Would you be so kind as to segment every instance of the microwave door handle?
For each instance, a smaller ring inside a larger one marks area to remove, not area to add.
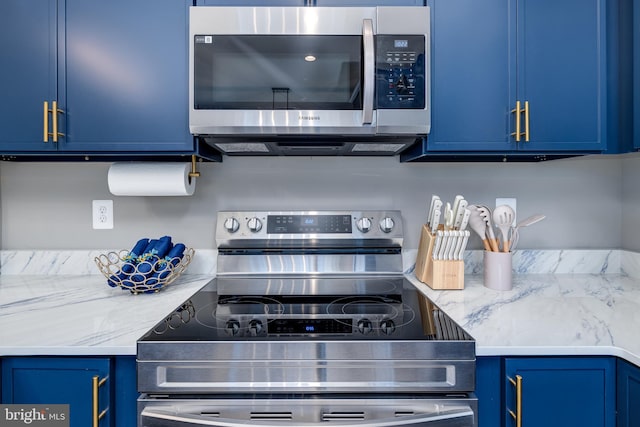
[[[374,420],[350,421],[341,422],[336,420],[330,422],[331,427],[383,427],[414,426],[457,427],[473,424],[474,414],[471,408],[463,407],[440,413],[429,413]],[[218,427],[246,427],[250,424],[245,420],[237,420],[221,418],[213,418],[192,414],[162,410],[145,408],[141,413],[141,418],[148,418],[154,427],[187,427],[191,425]],[[259,424],[262,427],[281,427],[294,425],[288,420],[267,422],[266,420],[261,420]],[[310,427],[325,425],[325,422],[304,422],[295,424]]]
[[[375,78],[375,58],[374,39],[373,24],[371,19],[364,19],[362,28],[363,46],[364,55],[363,62],[364,73],[363,78],[363,111],[362,124],[371,124],[373,120],[374,88]]]

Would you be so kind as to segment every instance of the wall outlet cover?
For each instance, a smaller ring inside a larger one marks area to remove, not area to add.
[[[113,200],[93,200],[92,205],[92,215],[93,229],[113,229],[114,227],[113,204]]]

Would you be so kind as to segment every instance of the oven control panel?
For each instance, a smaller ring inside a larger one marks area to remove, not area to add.
[[[402,220],[400,211],[223,211],[218,213],[216,232],[216,238],[219,243],[237,240],[258,242],[265,239],[306,240],[312,238],[316,240],[333,240],[342,241],[352,239],[357,239],[361,241],[369,239],[402,239]]]
[[[326,335],[339,336],[358,336],[370,338],[376,336],[391,336],[396,330],[396,320],[389,318],[374,318],[369,319],[365,317],[357,319],[349,318],[281,318],[267,319],[253,318],[249,319],[233,318],[225,321],[223,326],[228,336],[237,338],[244,337],[307,336],[322,336]]]

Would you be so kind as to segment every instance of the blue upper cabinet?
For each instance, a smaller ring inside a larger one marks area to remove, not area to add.
[[[0,154],[41,152],[88,153],[191,153],[194,149],[194,141],[188,130],[188,6],[193,2],[185,0],[115,0],[96,2],[77,0],[37,0],[26,4],[21,0],[3,0],[0,4],[0,12],[7,22],[0,28],[2,57],[13,67],[2,67],[0,84],[5,95],[0,118],[4,130],[0,140]],[[50,111],[45,113],[45,101]],[[58,104],[54,112],[53,101]]]
[[[634,114],[633,121],[633,145],[635,149],[640,150],[640,0],[634,0],[633,5],[633,36],[632,40],[634,40],[633,47],[633,103],[634,107],[633,110]]]
[[[608,4],[615,5],[618,0],[566,0],[550,1],[528,0],[490,0],[483,2],[468,0],[427,0],[431,8],[432,30],[432,130],[424,144],[404,154],[403,160],[427,159],[429,155],[460,154],[593,153],[606,151],[610,87],[607,59],[616,62],[615,55],[607,58],[608,50]]]
[[[517,99],[528,107],[521,114],[521,132],[527,132],[526,124],[529,120],[528,135],[522,135],[517,146],[520,150],[544,152],[553,151],[601,151],[606,149],[607,115],[607,73],[606,0],[564,0],[558,1],[518,0],[517,42],[518,46],[516,71],[517,83]]]
[[[423,0],[234,0],[197,0],[196,3],[199,6],[306,6],[362,6],[419,6],[423,5]]]
[[[0,104],[0,121],[3,130],[0,134],[0,150],[11,151],[56,150],[55,144],[44,144],[43,113],[45,100],[55,100],[58,95],[57,89],[56,62],[58,45],[57,40],[57,6],[54,0],[36,0],[28,2],[17,0],[3,0],[0,4],[0,15],[5,18],[0,26],[0,56],[4,65],[0,68],[0,90],[3,100]]]
[[[430,0],[431,14],[432,49],[431,53],[432,127],[427,141],[428,151],[465,151],[508,150],[514,146],[509,135],[511,127],[510,106],[515,104],[515,42],[515,1],[492,0],[480,2],[473,0]]]

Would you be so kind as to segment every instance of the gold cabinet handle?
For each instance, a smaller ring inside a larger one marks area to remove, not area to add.
[[[56,143],[58,142],[58,137],[62,137],[65,134],[58,132],[58,114],[62,114],[65,112],[64,111],[58,108],[57,101],[53,101],[52,104],[52,110],[51,110],[53,118],[53,132],[52,134],[53,138],[53,142]]]
[[[529,106],[529,102],[525,101],[524,111],[525,117],[525,142],[529,142],[530,138],[530,121]]]
[[[520,101],[516,101],[516,107],[510,112],[516,114],[516,119],[515,117],[516,125],[516,129],[514,133],[511,133],[511,136],[515,136],[516,143],[520,141],[521,133],[521,115],[522,111],[521,107],[521,103]]]
[[[43,142],[47,143],[49,134],[48,130],[49,126],[48,121],[49,110],[47,101],[44,101],[44,108],[43,129],[44,129],[43,136]]]
[[[509,377],[508,378],[510,382],[516,389],[516,411],[508,410],[510,415],[514,418],[517,427],[522,427],[522,383],[523,379],[521,375],[516,375],[516,379]]]
[[[107,414],[108,408],[103,410],[102,412],[99,412],[99,388],[107,381],[107,377],[100,379],[97,375],[92,378],[93,399],[92,403],[93,403],[92,411],[93,417],[93,427],[99,427],[99,421]]]

